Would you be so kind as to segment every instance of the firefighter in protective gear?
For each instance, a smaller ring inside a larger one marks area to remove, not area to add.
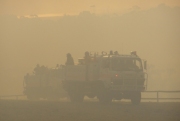
[[[65,64],[68,65],[74,65],[74,60],[69,52],[67,55],[67,59]]]
[[[91,59],[90,55],[88,51],[86,51],[85,54],[84,61],[85,59],[85,64],[90,64],[91,63]]]

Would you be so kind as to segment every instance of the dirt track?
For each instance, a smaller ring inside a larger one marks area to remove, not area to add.
[[[113,103],[108,105],[104,105],[100,104],[97,102],[85,102],[81,104],[75,104],[68,102],[64,102],[42,101],[16,101],[8,100],[10,101],[1,100],[0,103],[0,121],[121,121],[175,121],[180,121],[180,103],[142,103],[138,106],[134,106],[129,103]]]

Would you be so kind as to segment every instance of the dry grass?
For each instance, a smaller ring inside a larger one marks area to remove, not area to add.
[[[115,103],[110,104],[108,105],[104,105],[100,104],[97,102],[91,102],[85,101],[84,103],[80,104],[74,104],[74,103],[59,101],[61,102],[45,101],[21,101],[5,100],[1,100],[0,103],[0,121],[121,121],[175,121],[180,121],[180,103],[142,103],[138,106],[134,106],[127,102]]]

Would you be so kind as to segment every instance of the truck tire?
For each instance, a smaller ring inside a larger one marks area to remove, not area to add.
[[[131,98],[131,102],[133,105],[137,105],[140,104],[141,100],[141,92],[135,92],[133,93],[132,94]]]
[[[70,92],[68,93],[70,98],[71,102],[80,103],[82,103],[84,98],[84,95],[81,93],[76,93],[78,92],[74,93],[76,92]]]

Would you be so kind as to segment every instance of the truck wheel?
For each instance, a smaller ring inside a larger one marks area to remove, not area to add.
[[[131,103],[134,105],[138,105],[141,101],[141,92],[136,92],[132,93],[131,99]]]
[[[71,102],[79,103],[83,102],[84,96],[83,94],[79,93],[69,93],[69,95]]]

